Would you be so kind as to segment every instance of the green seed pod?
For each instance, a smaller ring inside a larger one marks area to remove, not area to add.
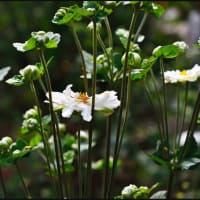
[[[20,70],[20,73],[23,77],[24,75],[25,80],[30,81],[32,81],[38,79],[40,76],[40,71],[37,66],[33,65],[27,65],[24,69]]]

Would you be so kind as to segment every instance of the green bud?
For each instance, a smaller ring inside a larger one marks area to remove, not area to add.
[[[24,120],[22,126],[22,127],[26,127],[30,129],[35,128],[37,126],[38,122],[37,120],[33,118],[29,118],[29,119]]]
[[[40,76],[40,71],[38,67],[34,65],[27,65],[24,69],[20,70],[20,74],[26,79],[24,80],[31,81],[38,79]]]
[[[38,112],[36,108],[32,108],[28,110],[27,110],[24,115],[23,117],[25,118],[23,119],[34,118],[38,116]]]
[[[1,140],[4,144],[4,141],[7,145],[8,147],[11,143],[12,144],[13,141],[11,137],[6,136],[1,139]]]
[[[8,146],[7,142],[0,140],[0,150],[3,149],[7,148],[9,145]]]
[[[66,125],[62,123],[59,123],[58,125],[59,131],[62,135],[66,130]]]
[[[67,12],[66,11],[64,8],[60,8],[56,13],[56,15],[64,16]]]
[[[129,52],[128,57],[128,65],[131,67],[138,67],[141,63],[141,58],[139,54],[135,52]],[[121,59],[122,64],[124,64],[125,60],[125,54],[124,54]]]

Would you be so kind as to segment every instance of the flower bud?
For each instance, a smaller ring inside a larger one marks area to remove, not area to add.
[[[121,193],[124,197],[131,198],[133,194],[135,189],[137,189],[137,186],[131,184],[128,186],[124,187]]]
[[[65,124],[61,123],[58,124],[59,131],[62,135],[66,130],[66,128]]]
[[[34,108],[30,108],[32,109],[27,110],[23,116],[25,118],[23,119],[34,118],[38,116],[38,111]]]
[[[9,145],[8,146],[7,142],[0,140],[0,150],[3,149],[7,148]]]
[[[8,147],[11,143],[12,144],[13,141],[11,137],[6,136],[1,139],[1,140],[4,144],[4,141],[7,145]]]
[[[190,47],[183,41],[177,41],[172,44],[176,46],[178,47],[179,47],[179,48],[183,53]]]
[[[40,76],[40,71],[37,66],[33,65],[27,65],[24,69],[20,70],[20,73],[23,77],[24,75],[25,80],[30,81],[38,79]]]
[[[26,127],[30,129],[31,129],[36,127],[38,123],[36,119],[32,118],[30,118],[28,119],[23,121],[22,127]]]
[[[102,27],[101,23],[96,23],[96,28],[97,32],[100,32],[101,27]],[[87,27],[88,29],[92,31],[94,26],[93,22],[90,22]]]
[[[132,67],[138,67],[141,63],[141,58],[139,54],[135,52],[129,52],[128,55],[128,65]],[[124,64],[125,60],[125,54],[124,54],[121,59],[122,64]]]

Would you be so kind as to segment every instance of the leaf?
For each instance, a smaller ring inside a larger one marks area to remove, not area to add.
[[[200,163],[200,158],[199,158],[193,157],[195,158],[189,158],[188,160],[184,160],[180,165],[182,170],[188,170],[192,168],[197,167]]]
[[[8,67],[3,67],[5,68],[0,69],[0,81],[2,81],[8,73],[11,68],[10,66],[6,66]]]
[[[161,57],[171,59],[176,57],[182,54],[182,51],[178,46],[174,45],[165,45],[167,46],[162,46],[154,52],[153,51],[153,56],[157,57],[157,58]]]
[[[163,7],[159,4],[154,2],[148,1],[143,1],[142,8],[143,10],[152,14],[156,17],[158,18],[162,16],[163,15],[165,10],[164,7]]]
[[[14,75],[13,77],[7,80],[6,79],[6,83],[7,83],[11,85],[20,86],[24,84],[24,77],[21,75]]]
[[[158,191],[151,196],[150,199],[166,199],[167,197],[167,191],[165,190],[162,190]]]
[[[75,156],[75,152],[72,150],[70,150],[66,152],[63,154],[63,156],[65,164],[71,164],[73,161]]]
[[[34,135],[30,140],[29,145],[32,147],[38,145],[39,142],[41,142],[41,138],[42,139],[40,134],[38,133]]]

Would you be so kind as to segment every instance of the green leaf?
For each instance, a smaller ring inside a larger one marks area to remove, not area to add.
[[[13,77],[7,80],[6,79],[6,83],[7,83],[11,85],[20,86],[24,84],[24,77],[21,75],[14,75]]]
[[[24,43],[23,49],[26,51],[28,51],[36,48],[36,40],[35,39],[31,37],[29,40]]]
[[[180,165],[182,170],[186,170],[193,169],[193,168],[198,166],[200,163],[200,158],[193,157],[195,158],[189,158],[188,160],[184,160]]]
[[[53,23],[60,25],[63,24],[67,24],[71,22],[72,21],[79,21],[83,18],[82,17],[86,16],[90,16],[92,13],[83,8],[81,8],[77,5],[73,5],[69,7],[62,7],[58,9],[54,16],[52,20],[52,24]]]
[[[166,199],[167,197],[167,191],[165,190],[162,190],[158,191],[151,196],[150,199]]]
[[[165,10],[164,7],[163,7],[159,4],[154,2],[148,1],[143,1],[142,8],[141,6],[142,10],[143,10],[152,14],[158,18],[159,18],[163,15]]]
[[[0,70],[0,81],[2,81],[8,73],[11,68],[10,66],[6,67],[5,67],[1,69]]]
[[[63,156],[65,164],[71,164],[73,161],[75,157],[75,153],[74,150],[70,150],[66,152],[63,154]]]
[[[46,115],[42,117],[42,122],[43,126],[44,126],[48,125],[51,121],[51,116],[50,115]]]
[[[30,140],[29,145],[32,147],[36,146],[36,144],[37,146],[40,141],[41,143],[42,138],[40,134],[38,133],[34,135]]]
[[[11,152],[4,152],[0,154],[0,166],[12,166],[10,165],[14,164],[14,160],[13,160]]]
[[[174,45],[168,45],[164,46],[160,46],[160,48],[159,48],[153,52],[153,56],[157,57],[157,58],[161,57],[169,59],[175,58],[183,53],[182,52],[182,51],[178,46]]]

